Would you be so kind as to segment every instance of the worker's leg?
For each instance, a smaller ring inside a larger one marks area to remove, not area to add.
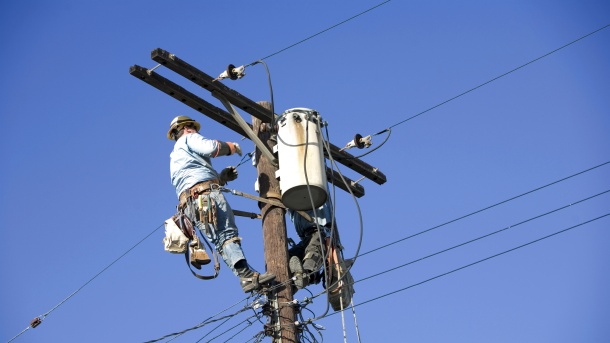
[[[322,267],[324,260],[323,245],[320,233],[317,230],[312,233],[306,248],[305,251],[305,255],[302,261],[303,268],[306,273],[310,273],[318,271]]]
[[[270,273],[259,274],[249,266],[242,249],[238,235],[238,230],[235,224],[234,215],[223,194],[219,192],[212,192],[211,199],[215,202],[216,208],[216,217],[215,240],[213,242],[217,248],[217,251],[221,252],[224,261],[231,269],[234,274],[240,277],[240,284],[244,292],[254,291],[260,288],[260,283],[267,283],[275,279],[274,275]]]

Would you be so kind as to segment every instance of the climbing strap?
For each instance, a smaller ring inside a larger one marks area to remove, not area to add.
[[[225,192],[230,192],[231,194],[240,196],[268,204],[286,209],[287,207],[281,202],[275,199],[265,198],[253,195],[236,190],[223,187],[219,187],[219,190]],[[295,211],[298,213],[305,219],[309,222],[313,223],[315,221],[304,211]]]
[[[232,243],[241,243],[239,242],[243,239],[240,237],[234,237],[232,238],[227,240],[223,243],[222,247],[223,249],[225,245]]]

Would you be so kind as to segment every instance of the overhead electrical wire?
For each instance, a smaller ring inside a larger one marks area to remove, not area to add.
[[[440,254],[491,236],[531,221],[568,208],[574,205],[579,204],[605,194],[610,192],[610,189],[596,194],[580,200],[572,202],[566,205],[520,222],[507,227],[465,242],[426,256],[375,274],[353,282],[354,284],[401,268]],[[596,166],[548,184],[491,206],[485,208],[432,228],[410,236],[359,255],[362,256],[368,253],[382,249],[409,238],[411,238],[423,233],[467,217],[485,210],[518,198],[557,183],[600,167],[609,163],[609,161]],[[310,323],[328,315],[326,311],[323,315],[306,321],[304,323]],[[320,293],[312,297],[312,299],[321,295],[323,293]]]
[[[581,226],[597,221],[610,215],[610,212],[597,217],[553,233],[531,241],[526,243],[479,260],[474,262],[435,276],[420,282],[408,286],[382,295],[352,306],[356,307],[379,300],[386,297],[415,287],[451,274],[497,257],[533,244],[566,232]],[[339,312],[335,312],[326,316],[329,317],[338,313]]]
[[[603,26],[576,39],[565,44],[553,50],[519,66],[489,80],[463,92],[442,102],[390,126],[374,135],[378,135],[406,122],[416,118],[428,112],[478,89],[499,79],[521,69],[561,50],[609,27],[610,27],[610,23]],[[321,34],[345,23],[359,16],[369,12],[391,1],[389,0],[381,3],[343,21],[293,44],[274,53],[249,64],[246,67],[260,63],[264,60],[280,53],[300,44]],[[369,153],[359,156],[361,157]]]
[[[604,166],[610,163],[609,161],[603,163],[552,182],[512,197],[502,201],[470,213],[451,220],[441,224],[419,232],[370,250],[359,255],[361,257],[389,246],[412,238],[460,220],[493,208],[532,193],[567,180],[577,176]]]
[[[443,105],[484,86],[488,84],[512,73],[527,66],[544,58],[569,46],[585,38],[601,31],[609,27],[610,27],[610,23],[606,25],[580,37],[564,45],[549,52],[534,59],[511,70],[493,78],[466,91],[461,93],[438,104],[414,115],[391,126],[389,128],[395,127],[413,119]]]
[[[544,213],[530,218],[484,235],[478,237],[442,250],[415,260],[409,262],[386,270],[355,281],[354,283],[356,283],[370,279],[387,273],[422,261],[429,258],[469,244],[494,235],[514,228],[521,225],[529,222],[568,208],[574,205],[582,203],[610,192],[610,189],[605,191],[601,192],[583,199],[570,203],[566,205]]]
[[[429,108],[395,124],[377,134],[380,134],[426,113],[488,84],[512,73],[544,58],[577,42],[609,27],[610,23],[543,55],[483,83]],[[52,312],[63,304],[85,287],[96,278],[121,259],[160,228],[164,225],[161,225],[154,230],[103,269],[75,291],[50,310],[34,319],[32,323],[38,323],[34,325],[31,324],[7,342],[11,342],[29,329],[38,325]],[[509,201],[559,182],[572,177],[601,166],[610,162],[607,162],[600,165],[528,192],[488,207],[421,232],[390,243],[386,245],[364,253],[357,256],[362,256],[429,231],[475,214]],[[315,34],[289,46],[249,64],[249,66],[259,63],[264,63],[263,60],[270,58],[300,44],[339,26],[373,10],[391,1],[389,0],[381,3]],[[355,306],[363,304],[361,303]]]
[[[391,132],[392,128],[406,122],[432,110],[440,106],[458,98],[486,85],[496,80],[514,72],[522,68],[552,54],[589,36],[604,29],[610,25],[607,25],[603,27],[562,46],[550,52],[509,71],[466,91],[443,102],[402,121],[397,123],[378,133],[376,135],[386,132]],[[513,197],[513,198],[484,209],[472,213],[466,216],[457,219],[451,222],[461,219],[511,200],[518,197]],[[450,223],[448,222],[436,227],[419,233],[400,240],[401,241]],[[359,245],[355,258],[370,253],[371,251],[363,254],[358,254],[360,247]],[[325,290],[314,297],[314,298],[324,293],[330,288],[326,284]],[[271,55],[251,64],[264,63],[262,60],[273,55]],[[329,309],[327,303],[327,309],[321,317],[323,317],[327,314]],[[307,181],[309,194],[311,199],[311,192],[309,189],[309,182]],[[293,45],[276,53],[279,53],[293,46]],[[388,135],[383,143],[385,143],[389,138],[389,133]],[[267,67],[268,78],[270,82],[270,76]],[[365,156],[371,152],[358,156],[359,157]],[[332,154],[328,154],[331,158],[331,166],[332,164]],[[305,169],[305,176],[307,180],[307,173]],[[346,184],[348,191],[350,186]],[[304,40],[294,45],[300,44]],[[372,251],[377,250],[382,248],[378,248]],[[271,91],[272,97],[274,93]],[[274,113],[273,109],[270,113]],[[311,319],[307,321],[311,323]],[[527,194],[529,193],[525,193],[520,196]],[[392,243],[391,244],[397,243],[399,241]],[[314,217],[315,215],[315,208],[314,210]],[[348,270],[352,268],[353,264]],[[315,35],[310,37],[311,38],[317,35]]]
[[[528,219],[493,232],[468,241],[413,261],[370,276],[364,278],[356,281],[354,283],[367,280],[406,266],[440,254],[456,248],[482,239],[531,221],[581,203],[610,192],[610,189],[592,196],[576,201],[564,206],[537,216]],[[478,261],[442,274],[424,281],[393,292],[366,301],[355,305],[354,304],[344,309],[353,308],[375,300],[427,282],[449,274],[484,261],[542,240],[567,231],[577,227],[602,218],[609,215],[607,214],[596,218],[535,240],[530,242]],[[230,315],[214,320],[210,320],[213,316],[195,327],[180,332],[165,336],[159,339],[147,342],[154,342],[201,327],[210,323],[225,319],[225,322],[244,310],[249,308],[249,305],[234,314]],[[335,312],[329,315],[325,311],[325,314],[308,320],[312,325],[312,322],[333,315]],[[231,328],[228,331],[232,330],[257,315],[254,315]],[[236,335],[252,325],[252,323],[238,332]],[[314,298],[320,295],[320,294],[311,297]],[[204,335],[200,340],[208,336]],[[219,328],[217,327],[209,333]],[[210,340],[210,341],[220,336],[220,335]]]
[[[229,328],[216,336],[209,339],[206,343],[212,342],[214,340],[225,334],[226,334],[247,322],[250,325],[247,325],[227,340],[227,341],[231,339],[253,324],[250,320],[251,319],[259,316],[259,314],[254,314],[247,318],[230,328]],[[196,343],[200,342],[212,332],[225,323],[232,318],[227,318],[224,322],[218,325],[218,326],[196,341]]]
[[[244,331],[249,327],[253,325],[253,322],[252,322],[248,320],[248,325],[247,325],[243,328],[230,337],[226,340],[223,342],[227,342],[231,340]],[[243,323],[243,322],[239,324],[238,325],[244,324]]]
[[[17,335],[10,339],[8,342],[11,342],[29,329],[37,326],[44,321],[49,314],[62,305],[104,272],[125,256],[130,252],[159,229],[165,225],[161,224],[160,226],[155,229],[143,238],[121,255],[91,278],[81,286],[51,309],[43,314],[35,318],[29,326]]]
[[[193,327],[175,333],[169,334],[157,339],[150,341],[145,343],[156,342],[162,340],[166,338],[173,337],[172,340],[185,333],[199,328],[209,324],[226,318],[230,318],[246,310],[251,309],[255,309],[261,306],[266,300],[260,297],[251,303],[247,302],[244,307],[233,314],[224,316],[217,319],[212,319],[223,313],[236,306],[240,303],[247,300],[252,297],[250,296],[240,300],[220,311]]]
[[[379,132],[373,135],[378,135],[387,132],[391,133],[391,129],[413,119],[414,119],[441,106],[459,98],[499,79],[540,60],[588,37],[610,27],[610,23],[604,26],[582,36],[566,44],[534,59],[487,81],[465,91],[442,102],[416,114],[403,120],[398,122]],[[353,158],[359,158],[369,154],[371,151]],[[389,139],[389,133],[383,142],[382,145]],[[373,150],[373,151],[379,148],[380,146]]]
[[[358,17],[375,9],[391,1],[392,0],[387,0],[376,5],[347,19],[340,22],[317,33],[312,35],[274,53],[273,53],[247,65],[246,67],[253,65],[271,57],[281,53],[296,46],[309,40],[324,33],[333,29]]]
[[[232,316],[228,317],[226,317],[226,319],[220,323],[219,324],[204,335],[198,340],[195,342],[198,343],[202,341],[202,340],[212,333],[218,329],[234,317]],[[214,337],[208,341],[206,342],[209,342],[223,334],[224,334],[224,332],[219,335]],[[256,317],[256,314],[255,314],[248,318],[251,318]],[[226,331],[227,332],[229,331],[233,328],[231,328]],[[241,323],[237,324],[240,325]]]
[[[610,24],[601,28],[579,38],[552,51],[511,70],[492,79],[457,95],[411,117],[399,122],[376,134],[377,135],[387,131],[390,132],[393,127],[400,125],[406,122],[445,104],[471,92],[501,78],[512,73],[556,52],[581,40],[610,26]],[[265,57],[254,62],[246,66],[246,67],[260,63],[264,64],[267,71],[273,106],[273,93],[271,87],[271,82],[268,68],[263,61],[264,60],[280,53],[304,42],[310,39],[334,28],[376,8],[390,1],[385,1],[359,14],[315,34],[294,44]],[[378,250],[407,239],[429,231],[467,217],[493,207],[543,188],[577,175],[583,173],[585,171],[574,175],[525,193],[483,209],[427,230],[381,247],[362,254],[357,253],[355,258]],[[568,230],[586,223],[586,222],[540,239],[487,258],[449,272],[428,280],[426,282],[439,277],[481,262],[519,248]],[[464,245],[502,231],[507,229],[503,229],[496,232],[478,238],[454,247],[447,249],[442,252]],[[380,297],[355,305],[351,304],[352,309],[356,306],[361,305],[379,298]],[[327,311],[321,316],[314,319],[317,320],[327,316],[328,310],[328,303],[327,305]],[[314,298],[326,292],[326,289],[325,291],[313,297]],[[271,113],[273,115],[274,111],[272,106]],[[544,214],[545,215],[557,211],[557,210]],[[529,219],[531,220],[540,217],[540,216]],[[381,274],[377,274],[368,278],[370,278]],[[389,294],[392,294],[402,290],[399,290]],[[366,279],[355,281],[357,282],[362,281]],[[389,134],[384,142],[389,138]],[[358,156],[361,157],[369,153]],[[346,185],[349,190],[349,186],[346,183]],[[606,193],[606,192],[598,194],[599,195]],[[589,169],[590,171],[596,167]],[[441,252],[434,254],[435,256]],[[603,164],[610,163],[609,161]],[[358,250],[359,252],[360,247],[359,245]],[[400,266],[393,269],[400,268]],[[312,319],[307,321],[313,321]]]
[[[227,315],[214,319],[215,317],[240,303],[245,300],[241,300],[214,315],[209,317],[200,323],[192,327],[185,329],[181,331],[165,335],[156,339],[150,340],[144,343],[151,343],[158,342],[167,338],[178,336],[190,331],[198,329],[209,324],[223,320],[229,318],[229,319],[247,310],[253,306],[248,304],[234,313]]]

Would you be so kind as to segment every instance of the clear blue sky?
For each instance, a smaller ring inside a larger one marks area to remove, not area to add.
[[[0,341],[7,341],[27,327],[31,319],[54,308],[39,327],[27,331],[14,342],[141,342],[189,328],[244,298],[236,278],[224,266],[218,279],[208,282],[193,278],[180,256],[163,252],[161,228],[88,284],[89,280],[156,229],[173,213],[176,200],[169,178],[169,154],[173,145],[165,136],[170,120],[180,113],[200,119],[205,137],[241,142],[245,151],[253,150],[253,144],[127,73],[133,64],[154,68],[149,51],[161,47],[215,77],[230,63],[240,66],[270,55],[376,5],[380,1],[284,3],[277,2],[143,1],[57,1],[7,1],[0,5],[0,100],[1,155],[0,208],[3,246],[0,250]],[[374,301],[368,301],[609,213],[609,193],[521,225],[513,225],[610,189],[610,164],[361,257],[354,266],[353,277],[359,280],[509,226],[509,230],[385,274],[355,283],[357,320],[362,342],[610,342],[609,256],[608,249],[610,216],[514,251]],[[366,196],[357,200],[363,218],[362,252],[366,252],[598,165],[610,161],[610,27],[393,128],[389,142],[362,159],[381,170],[389,180],[382,186],[363,179]],[[357,133],[372,135],[610,24],[608,1],[393,1],[265,60],[270,68],[277,114],[294,107],[316,108],[329,124],[330,141],[341,147]],[[337,218],[346,256],[354,256],[360,235],[357,207],[349,196],[337,190]],[[260,64],[247,69],[245,79],[222,82],[256,101],[270,99],[265,69]],[[264,270],[261,222],[240,217],[238,224],[247,256],[256,268]],[[320,319],[325,342],[342,342],[341,315]],[[255,169],[246,162],[232,188],[254,194]],[[220,107],[209,93],[162,67],[156,71]],[[208,333],[214,324],[178,337],[174,342],[195,342]],[[255,202],[229,195],[233,208],[256,212]],[[262,323],[256,322],[231,341],[245,342],[262,329]],[[325,302],[318,297],[303,315],[307,318],[324,313]],[[357,342],[354,322],[348,310],[345,318],[348,342]],[[217,168],[238,164],[239,157],[223,157],[214,162]],[[227,329],[252,315],[252,311],[240,314],[216,331]],[[345,167],[340,170],[353,180],[361,177]],[[375,148],[386,137],[374,136]],[[310,295],[300,290],[297,299]],[[320,284],[309,289],[320,293]]]

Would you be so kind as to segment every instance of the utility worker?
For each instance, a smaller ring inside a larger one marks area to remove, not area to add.
[[[260,289],[260,284],[267,283],[275,279],[275,275],[268,273],[260,274],[253,270],[248,264],[240,243],[232,209],[227,202],[219,187],[237,178],[237,170],[233,167],[228,167],[222,170],[220,174],[212,167],[211,158],[235,154],[242,155],[240,146],[236,143],[208,139],[199,134],[200,124],[187,116],[177,116],[172,120],[167,135],[168,139],[175,141],[174,148],[170,155],[170,167],[171,181],[176,190],[180,203],[179,207],[194,224],[207,235],[233,273],[240,277],[240,285],[245,293]],[[206,200],[208,213],[212,214],[210,221],[199,217],[199,196]],[[195,261],[192,265],[209,263],[209,258],[205,261]],[[206,220],[209,224],[206,229],[205,225]]]
[[[289,249],[289,267],[291,272],[296,278],[294,282],[297,289],[301,289],[314,282],[319,284],[320,278],[319,271],[324,263],[325,253],[324,255],[325,238],[330,236],[330,232],[333,218],[331,213],[329,201],[328,201],[314,211],[312,210],[305,211],[314,221],[313,223],[308,221],[296,211],[288,209],[289,216],[295,227],[297,233],[301,241]]]

